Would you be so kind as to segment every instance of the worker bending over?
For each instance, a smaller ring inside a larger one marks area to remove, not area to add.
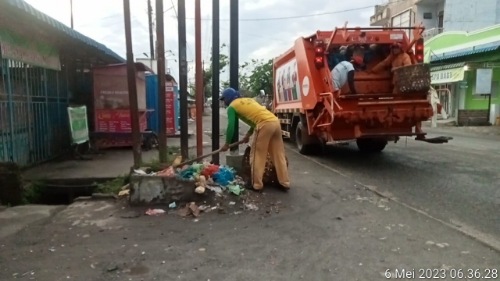
[[[228,123],[226,133],[226,142],[220,151],[227,151],[235,133],[235,126],[240,119],[251,127],[242,140],[246,144],[251,136],[256,131],[251,146],[250,160],[251,170],[251,184],[254,190],[263,190],[263,180],[267,159],[268,153],[270,154],[272,163],[274,164],[280,186],[287,190],[290,188],[290,183],[286,161],[284,146],[282,138],[281,126],[278,118],[271,112],[251,98],[241,98],[239,92],[232,88],[226,88],[221,95],[220,100],[223,100],[227,108]]]
[[[337,64],[333,69],[331,73],[332,80],[336,91],[340,91],[345,84],[347,82],[349,86],[350,94],[357,95],[354,84],[354,74],[357,66],[362,65],[363,59],[361,56],[355,55],[351,62],[347,61],[343,61]]]

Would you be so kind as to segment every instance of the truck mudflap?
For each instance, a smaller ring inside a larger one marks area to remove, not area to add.
[[[453,139],[452,137],[442,136],[431,138],[427,138],[424,136],[417,136],[415,139],[415,140],[420,141],[422,141],[433,144],[437,144],[448,143],[448,141]]]

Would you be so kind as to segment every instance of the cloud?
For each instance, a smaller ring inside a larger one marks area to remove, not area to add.
[[[254,59],[269,59],[278,56],[290,48],[296,39],[301,36],[308,36],[319,30],[331,30],[335,27],[342,26],[345,21],[349,21],[349,26],[369,26],[369,18],[373,12],[373,6],[381,3],[381,0],[329,1],[318,0],[254,0],[250,1],[239,1],[239,59],[240,63]],[[107,46],[121,56],[126,57],[124,25],[122,0],[86,0],[84,1],[73,1],[74,25],[76,30]],[[143,57],[150,52],[147,7],[147,2],[143,0],[130,0],[133,48],[134,57]],[[178,14],[177,0],[163,0],[164,16],[165,50],[172,50],[176,56],[167,56],[167,63],[176,77],[178,72],[178,64],[173,60],[178,58],[178,24],[176,15]],[[53,0],[25,0],[32,5],[43,12],[69,26],[70,22],[70,10],[69,1]],[[212,0],[201,0],[202,28],[202,57],[209,64],[212,39]],[[194,6],[195,1],[186,1],[187,61],[194,61],[195,57]],[[229,21],[230,11],[229,0],[220,0],[220,42],[229,44]],[[227,72],[221,75],[221,79],[227,79]],[[190,78],[194,77],[194,71],[189,71]],[[153,11],[157,2],[152,0]],[[329,14],[312,16],[316,14],[329,12]],[[282,18],[271,20],[264,20],[270,18]],[[153,35],[156,39],[156,29]],[[191,62],[190,67],[195,65]]]

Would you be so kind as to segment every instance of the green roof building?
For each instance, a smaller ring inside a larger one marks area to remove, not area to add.
[[[495,124],[500,115],[500,24],[471,32],[463,32],[455,31],[445,32],[433,37],[425,42],[425,62],[431,64],[431,77],[433,86],[438,90],[443,107],[451,118],[455,119],[458,125],[472,125]]]

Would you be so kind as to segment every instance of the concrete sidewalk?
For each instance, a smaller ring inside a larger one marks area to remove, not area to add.
[[[102,154],[92,155],[93,160],[72,160],[54,161],[42,164],[23,172],[23,177],[28,180],[47,179],[55,179],[59,180],[70,179],[104,179],[120,177],[128,173],[133,163],[133,156],[131,148],[125,148],[121,149],[110,149],[102,151]],[[203,116],[203,148],[204,154],[211,152],[212,140],[212,129],[211,116]],[[158,149],[153,149],[152,151],[142,151],[142,157],[144,164],[158,161]],[[193,156],[196,155],[196,135],[194,134],[187,140],[190,148],[189,154]],[[167,138],[167,146],[180,148],[180,137]],[[196,134],[196,123],[190,120],[188,130]],[[221,125],[221,132],[225,132],[225,127]],[[221,156],[221,162],[226,158]]]
[[[500,126],[464,126],[460,127],[456,126],[444,125],[442,123],[438,123],[438,125],[436,128],[432,128],[430,122],[423,122],[423,127],[424,131],[448,133],[466,136],[474,136],[478,137],[483,136],[500,137]]]

